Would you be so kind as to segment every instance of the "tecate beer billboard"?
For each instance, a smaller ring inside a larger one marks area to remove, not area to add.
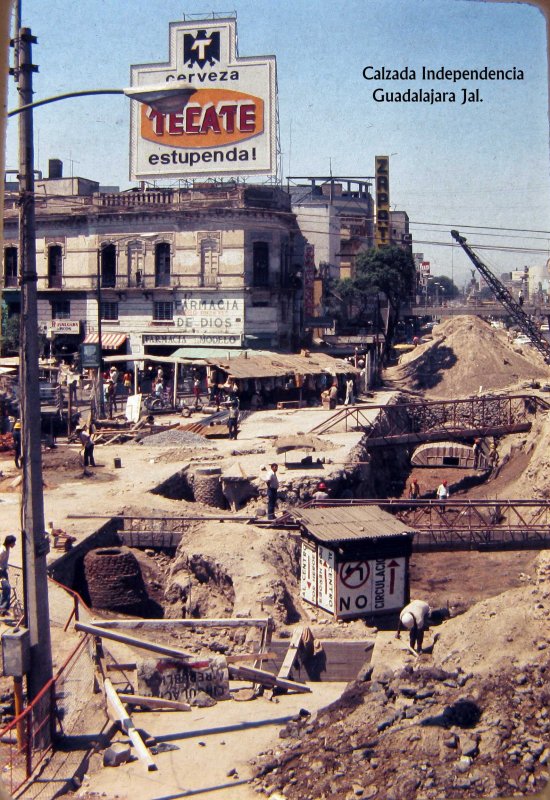
[[[131,89],[182,89],[170,95],[170,100],[151,100],[151,105],[136,101],[131,102],[130,179],[186,178],[217,175],[257,174],[274,175],[276,167],[276,64],[274,56],[238,58],[236,51],[236,19],[215,20],[171,23],[169,29],[169,59],[168,63],[131,66]]]

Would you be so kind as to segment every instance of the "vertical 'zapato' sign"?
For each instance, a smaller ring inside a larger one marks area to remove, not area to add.
[[[389,187],[389,156],[375,156],[376,206],[376,221],[375,236],[376,246],[379,247],[390,244],[390,210]]]
[[[165,63],[135,65],[131,67],[131,89],[147,88],[174,89],[173,93],[159,91],[150,105],[134,100],[131,104],[130,180],[219,175],[258,174],[274,175],[276,170],[276,61],[274,56],[238,58],[236,50],[236,18],[171,23],[169,27],[169,61]]]

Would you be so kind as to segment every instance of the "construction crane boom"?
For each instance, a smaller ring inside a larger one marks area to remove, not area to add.
[[[533,345],[543,356],[546,362],[550,364],[550,344],[544,337],[537,326],[502,283],[481,260],[468,244],[466,239],[456,230],[451,230],[451,235],[464,250],[474,265],[484,278],[491,288],[496,298],[514,319],[520,329],[530,340]]]

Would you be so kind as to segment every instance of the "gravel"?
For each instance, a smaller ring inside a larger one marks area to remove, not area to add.
[[[203,437],[195,433],[174,429],[160,432],[156,434],[146,437],[141,441],[149,445],[157,446],[192,447],[199,447],[202,449],[214,449],[212,445],[209,445]]]

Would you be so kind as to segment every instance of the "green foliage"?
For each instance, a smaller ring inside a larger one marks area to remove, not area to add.
[[[438,276],[430,276],[427,286],[427,292],[429,297],[434,297],[438,296],[442,300],[448,300],[456,297],[461,293],[450,277],[444,275]]]
[[[19,350],[20,334],[20,314],[15,314],[8,317],[8,309],[6,304],[2,301],[1,310],[1,329],[0,342],[2,353],[15,353]]]
[[[356,276],[354,280],[357,292],[361,293],[374,294],[382,291],[386,296],[391,307],[397,313],[402,303],[414,293],[416,282],[416,272],[414,260],[411,253],[397,246],[387,246],[376,249],[372,249],[360,254],[356,261]]]

